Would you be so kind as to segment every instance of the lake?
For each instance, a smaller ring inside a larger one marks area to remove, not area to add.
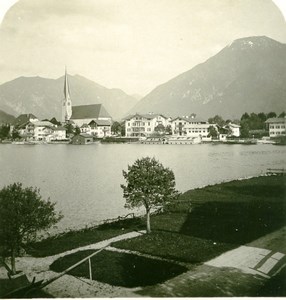
[[[225,145],[221,144],[215,145],[208,144],[190,145],[155,145],[133,144],[97,144],[80,146],[72,145],[23,145],[1,144],[0,149],[0,175],[1,181],[0,188],[14,182],[22,182],[24,186],[30,186],[39,187],[44,198],[48,198],[57,203],[56,208],[64,213],[64,218],[59,222],[57,231],[61,231],[71,228],[79,228],[92,223],[97,223],[105,219],[112,218],[131,212],[124,208],[124,201],[120,184],[125,182],[121,173],[138,158],[146,156],[153,156],[165,166],[171,168],[175,174],[177,189],[182,192],[195,188],[224,181],[258,175],[270,168],[285,168],[286,147],[270,145]]]

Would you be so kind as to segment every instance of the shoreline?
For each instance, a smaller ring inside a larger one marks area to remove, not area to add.
[[[141,212],[137,213],[131,211],[131,212],[125,215],[120,215],[116,217],[108,219],[103,219],[105,220],[91,222],[83,226],[76,227],[70,227],[65,229],[61,231],[57,231],[53,232],[53,229],[51,229],[52,233],[40,234],[38,239],[37,237],[37,241],[41,241],[48,238],[53,238],[67,234],[72,233],[76,233],[81,232],[85,230],[93,230],[103,225],[108,224],[116,223],[117,222],[126,219],[126,216],[134,214],[134,218],[144,218],[145,214],[145,212]],[[260,174],[256,176],[250,176],[240,177],[236,179],[226,180],[228,181],[222,181],[218,183],[211,184],[205,185],[184,191],[184,192],[181,193],[184,194],[191,191],[198,190],[215,186],[227,183],[231,183],[232,182],[245,180],[253,178],[256,178],[264,176],[273,176],[271,175],[267,175],[266,172]],[[153,214],[157,212],[157,210],[150,213]]]

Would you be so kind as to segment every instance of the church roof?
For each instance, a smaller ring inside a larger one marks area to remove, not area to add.
[[[111,118],[111,117],[102,104],[90,104],[92,105],[87,105],[73,106],[72,109],[72,114],[71,119],[89,119],[98,118],[102,117]]]

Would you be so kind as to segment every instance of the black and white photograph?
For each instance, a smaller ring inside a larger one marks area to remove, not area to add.
[[[139,298],[286,297],[286,0],[0,0],[0,299],[65,298]]]

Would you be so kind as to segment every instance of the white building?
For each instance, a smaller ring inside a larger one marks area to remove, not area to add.
[[[282,118],[270,118],[265,121],[267,122],[265,122],[269,129],[269,137],[285,136],[286,121],[286,117]]]
[[[154,132],[156,127],[158,126],[162,126],[166,127],[166,126],[170,125],[170,118],[168,118],[161,114],[147,113],[149,114],[140,114],[136,113],[135,115],[132,115],[125,118],[125,128],[126,132],[125,136],[128,137],[146,137],[153,133]]]
[[[104,137],[111,136],[111,120],[93,120],[88,124],[83,124],[80,128],[81,133],[89,134],[100,138]]]
[[[209,133],[209,128],[212,126],[217,126],[214,124],[210,124],[206,121],[195,117],[196,116],[187,116],[183,117],[178,117],[174,119],[171,121],[172,131],[173,136],[199,137],[204,138],[208,137]]]
[[[53,141],[66,140],[66,128],[59,126],[57,126],[48,121],[35,121],[33,122],[28,122],[21,125],[18,129],[20,136],[24,139],[28,141]]]
[[[242,126],[233,123],[229,123],[223,127],[231,132],[227,135],[232,136],[239,137],[240,135],[240,127]]]

